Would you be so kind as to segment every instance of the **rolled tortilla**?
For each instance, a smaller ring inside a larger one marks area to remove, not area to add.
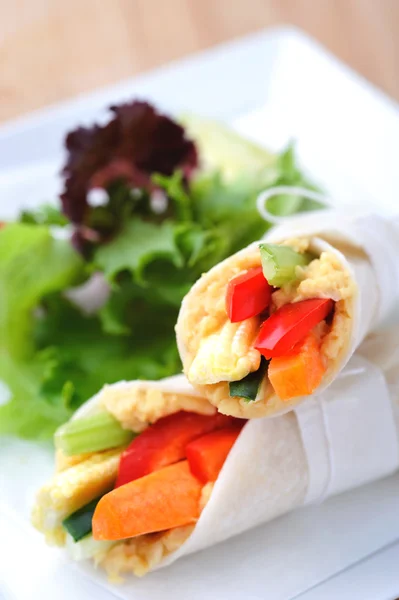
[[[311,399],[301,409],[302,415],[294,411],[275,419],[250,420],[246,423],[230,453],[215,484],[205,484],[200,501],[202,511],[197,524],[111,543],[100,542],[90,554],[96,563],[106,570],[111,579],[117,581],[121,575],[132,573],[140,576],[152,570],[170,564],[181,557],[213,545],[303,505],[352,488],[390,473],[398,467],[399,414],[393,415],[390,395],[381,370],[366,359],[355,357],[326,393],[323,403],[324,411],[319,420],[312,418],[313,410],[322,404]],[[99,494],[98,480],[104,482],[104,493],[110,486],[100,477],[95,469],[102,459],[107,466],[106,475],[116,477],[120,449],[94,455],[58,473],[38,494],[33,513],[33,523],[51,541],[62,545],[66,541],[61,526],[61,520],[85,501]],[[117,418],[120,413],[118,386],[108,386],[90,405],[90,409],[107,406]],[[180,378],[175,410],[187,405],[187,397],[191,397],[192,390],[184,378]],[[135,413],[137,389],[145,392],[147,384],[142,381],[123,385],[130,388],[131,412]],[[78,472],[86,473],[72,490],[68,483],[77,481]],[[390,365],[390,379],[399,381],[398,373],[394,376]],[[373,357],[375,349],[368,347],[367,354]],[[352,408],[348,413],[348,399]],[[123,404],[126,411],[126,393]],[[207,401],[203,403],[214,410]],[[365,420],[363,407],[367,408]],[[369,443],[372,434],[373,444]]]
[[[314,392],[321,392],[332,382],[367,334],[388,316],[399,297],[399,269],[395,257],[399,255],[399,236],[393,225],[376,216],[352,217],[326,211],[304,217],[290,218],[283,224],[271,230],[262,241],[288,245],[299,251],[309,250],[320,258],[301,270],[298,282],[294,285],[286,285],[272,295],[274,307],[308,298],[332,298],[335,302],[335,310],[332,322],[322,336],[320,350],[326,369],[320,385]],[[230,323],[225,309],[225,299],[228,283],[233,277],[261,264],[260,253],[256,242],[220,263],[200,278],[183,300],[176,327],[177,342],[185,374],[192,385],[198,389],[220,412],[242,418],[252,418],[284,414],[303,401],[304,397],[295,397],[284,401],[275,394],[266,374],[255,401],[249,402],[243,398],[229,396],[229,382],[241,379],[260,368],[260,353],[253,347],[261,322],[260,317],[254,317],[240,323]]]

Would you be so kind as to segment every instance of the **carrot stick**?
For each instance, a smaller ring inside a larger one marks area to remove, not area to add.
[[[101,498],[96,508],[92,523],[94,540],[117,540],[172,528],[196,522],[199,515],[199,502],[202,486],[198,479],[191,474],[187,460],[169,466],[126,484],[113,490]]]
[[[295,346],[293,350],[287,356],[272,358],[268,368],[268,377],[278,397],[282,400],[288,400],[292,398],[311,394],[320,384],[326,369],[320,352],[318,340],[314,334],[310,332],[305,339]]]

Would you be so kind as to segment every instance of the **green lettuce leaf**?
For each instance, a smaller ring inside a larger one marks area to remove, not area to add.
[[[61,227],[68,225],[69,221],[65,215],[55,206],[48,204],[44,204],[35,209],[22,211],[19,217],[20,222],[29,224],[46,225],[51,225]]]
[[[234,177],[226,178],[222,171],[205,172],[198,176],[191,184],[191,192],[194,209],[194,219],[208,231],[217,230],[218,234],[226,240],[225,257],[263,236],[270,227],[270,223],[263,220],[260,216],[256,206],[257,197],[264,190],[277,186],[298,186],[312,190],[316,189],[298,167],[295,156],[294,146],[290,144],[272,163],[265,161],[263,170],[258,168],[255,173],[234,172]],[[304,211],[322,207],[320,203],[308,200],[302,197],[287,195],[279,195],[270,199],[268,203],[268,208],[272,214],[279,216],[285,216]]]
[[[7,353],[14,358],[26,358],[32,351],[32,340],[29,334],[33,324],[32,312],[43,296],[57,290],[61,290],[75,283],[83,277],[84,265],[83,261],[67,241],[53,238],[48,227],[14,223],[0,229],[0,341],[3,353]]]
[[[298,166],[295,154],[295,143],[290,143],[281,153],[277,158],[277,176],[273,186],[293,186],[318,191],[318,189],[307,177]],[[288,216],[300,212],[309,211],[319,209],[324,207],[321,203],[310,199],[299,196],[285,194],[279,195],[269,199],[267,207],[271,213],[277,216]]]
[[[48,434],[48,425],[54,421],[62,422],[67,416],[63,405],[50,406],[38,397],[38,386],[44,367],[42,359],[36,352],[33,333],[35,322],[35,312],[44,296],[78,283],[84,276],[85,267],[83,261],[70,245],[68,241],[54,239],[47,227],[15,223],[7,225],[0,231],[0,380],[7,386],[10,396],[9,401],[0,408],[0,433],[17,433],[24,436],[40,437],[43,430]]]
[[[182,266],[182,258],[175,242],[175,227],[174,223],[166,221],[161,224],[147,222],[137,217],[126,222],[120,234],[108,243],[102,246],[95,252],[94,261],[95,266],[104,273],[105,277],[110,281],[114,280],[117,274],[125,270],[131,271],[137,280],[143,281],[143,273],[147,265],[155,259],[166,259],[177,267]]]
[[[157,379],[178,372],[180,364],[174,340],[170,333],[173,328],[175,315],[162,313],[155,324],[152,313],[145,304],[142,311],[135,314],[132,324],[132,336],[109,335],[104,329],[99,316],[88,317],[59,294],[53,294],[42,303],[43,313],[36,319],[32,336],[37,350],[28,363],[12,363],[14,370],[12,384],[13,396],[11,401],[0,408],[0,433],[12,433],[25,438],[46,439],[52,435],[57,427],[68,419],[81,404],[96,393],[104,383],[111,383],[126,379]]]
[[[269,224],[261,219],[256,207],[256,197],[263,188],[259,183],[244,176],[227,185],[220,173],[215,172],[204,176],[193,182],[192,190],[195,218],[202,225],[205,230],[217,232],[218,236],[224,241],[223,255],[219,260],[240,249],[251,242],[260,238],[269,229]]]
[[[190,114],[180,118],[181,122],[185,127],[188,135],[194,139],[199,151],[201,165],[204,171],[218,171],[227,182],[233,181],[244,173],[257,180],[261,177],[265,177],[265,171],[272,180],[276,179],[275,169],[278,169],[277,162],[277,156],[263,147],[244,138],[229,127],[216,121]],[[266,178],[263,182],[266,186],[268,182]]]
[[[47,365],[51,366],[46,376],[42,381],[41,392],[44,397],[49,397],[49,390],[53,391],[55,400],[60,403],[60,392],[68,382],[68,406],[73,410],[94,394],[104,384],[126,379],[158,379],[176,372],[180,368],[174,340],[169,331],[173,326],[174,315],[166,312],[160,313],[157,319],[144,303],[130,318],[131,336],[110,335],[105,331],[98,316],[87,317],[65,299],[56,296],[46,300],[44,316],[36,322],[35,339],[37,346],[47,357]]]

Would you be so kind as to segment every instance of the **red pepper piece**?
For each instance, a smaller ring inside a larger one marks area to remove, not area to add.
[[[186,448],[186,454],[190,468],[192,474],[196,477],[203,483],[216,480],[225,461],[245,422],[243,421],[241,427],[232,427],[218,430],[196,439],[188,444]]]
[[[268,359],[287,355],[297,343],[301,341],[317,324],[327,317],[333,308],[334,304],[333,300],[329,299],[321,299],[315,298],[305,300],[295,303],[287,304],[283,306],[275,312],[262,324],[259,334],[255,343],[255,348],[264,356]]]
[[[259,314],[267,308],[270,302],[271,292],[272,288],[265,278],[261,267],[249,269],[247,272],[232,279],[228,284],[226,296],[226,311],[231,322],[233,323],[243,321]]]
[[[185,457],[185,449],[187,444],[194,439],[217,429],[231,425],[235,419],[219,414],[210,416],[181,411],[160,419],[135,438],[121,456],[118,475],[115,487],[118,487],[181,460]]]

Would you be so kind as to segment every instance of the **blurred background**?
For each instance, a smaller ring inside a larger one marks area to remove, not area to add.
[[[344,61],[394,98],[399,100],[399,0],[66,0],[0,0],[0,122],[41,107],[114,82],[231,39],[266,28],[284,24],[292,24],[306,31]]]

